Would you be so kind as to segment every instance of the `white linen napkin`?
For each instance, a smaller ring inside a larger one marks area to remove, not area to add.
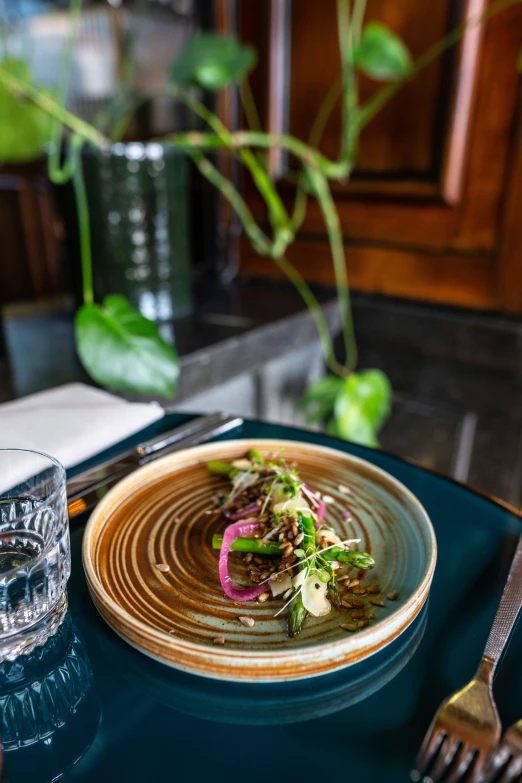
[[[13,448],[36,450],[50,455],[57,459],[67,468],[74,466],[141,430],[164,416],[164,410],[156,403],[131,403],[99,389],[79,383],[73,383],[34,394],[0,405],[0,449]]]

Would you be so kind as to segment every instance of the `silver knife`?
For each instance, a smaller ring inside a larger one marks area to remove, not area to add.
[[[140,444],[135,448],[122,453],[118,456],[72,478],[67,481],[67,492],[69,516],[73,517],[93,507],[104,494],[121,479],[137,468],[151,461],[174,451],[196,445],[240,426],[243,422],[242,418],[221,413],[217,413],[198,418]]]

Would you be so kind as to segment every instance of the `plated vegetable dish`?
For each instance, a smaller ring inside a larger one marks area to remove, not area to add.
[[[208,463],[210,473],[228,477],[231,483],[229,493],[220,493],[214,497],[215,509],[226,521],[224,532],[214,535],[212,545],[219,550],[219,578],[225,595],[235,602],[263,602],[277,600],[279,605],[273,616],[279,616],[286,612],[289,637],[299,634],[308,616],[319,617],[326,615],[334,608],[348,613],[340,626],[347,631],[356,631],[367,626],[375,617],[375,607],[384,607],[379,585],[362,586],[360,573],[350,577],[350,570],[367,571],[376,565],[371,555],[357,550],[360,539],[343,539],[328,522],[327,507],[333,499],[308,486],[301,478],[297,467],[278,455],[272,458],[265,458],[257,450],[229,463],[214,460]],[[241,552],[252,587],[243,588],[235,584],[229,572],[229,556],[231,552]],[[255,625],[252,618],[246,616],[238,618],[245,625]],[[397,591],[387,593],[388,600],[396,600]],[[346,510],[342,513],[349,519],[350,512]]]

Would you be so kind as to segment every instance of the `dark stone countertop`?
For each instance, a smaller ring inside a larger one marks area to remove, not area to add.
[[[255,369],[271,359],[284,355],[317,339],[317,335],[312,317],[295,291],[289,286],[257,282],[237,282],[227,287],[209,283],[196,289],[193,315],[160,326],[165,337],[173,342],[180,357],[180,376],[175,402],[183,402],[191,396],[221,384],[238,375]],[[74,349],[73,310],[65,301],[6,306],[3,310],[3,324],[4,356],[0,342],[0,402],[72,381],[90,382],[79,362]],[[334,297],[327,291],[319,291],[318,296],[333,334],[339,330],[338,308]]]

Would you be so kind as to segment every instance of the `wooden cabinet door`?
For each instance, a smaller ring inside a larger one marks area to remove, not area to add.
[[[469,26],[460,43],[407,84],[362,133],[357,166],[351,181],[333,185],[346,243],[348,272],[353,289],[480,308],[522,311],[522,164],[517,57],[522,45],[522,5],[516,5],[481,24]],[[335,0],[237,0],[239,35],[256,46],[260,57],[252,81],[267,127],[307,139],[316,112],[339,71]],[[459,23],[479,18],[492,3],[488,0],[368,0],[366,20],[380,20],[403,37],[415,59]],[[331,284],[333,275],[323,222],[317,204],[310,203],[300,234],[288,255],[308,280]],[[242,248],[242,268],[247,273],[270,276],[278,273],[272,263],[255,255],[245,242]],[[340,141],[340,110],[331,116],[320,149],[333,158],[338,153]],[[279,154],[275,159],[285,200],[292,200],[292,186],[284,182],[292,163]],[[361,101],[365,101],[381,85],[364,78],[360,82]],[[252,189],[247,196],[253,212],[262,219],[264,205]]]

